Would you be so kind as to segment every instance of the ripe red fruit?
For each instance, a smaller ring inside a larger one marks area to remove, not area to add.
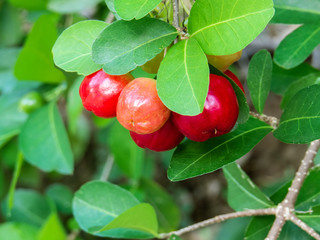
[[[210,74],[210,81],[208,94],[205,103],[203,112],[195,116],[186,116],[175,113],[173,113],[173,121],[180,131],[188,138],[192,140],[201,142],[220,135],[228,133],[234,126],[237,120],[239,112],[239,108],[237,98],[230,82],[225,78],[221,76]]]
[[[131,82],[125,87],[121,93],[118,101],[117,110],[117,118],[120,124],[129,130],[135,132],[139,134],[147,134],[152,133],[156,131],[162,127],[168,119],[170,115],[170,111],[162,102],[159,97],[157,93],[156,86],[156,82],[154,79],[146,78],[137,78]]]
[[[119,96],[124,87],[132,80],[133,80],[133,76],[131,74],[119,75],[110,75],[105,73],[102,69],[94,73],[85,77],[80,86],[79,93],[82,100],[83,105],[88,111],[92,111],[97,116],[106,118],[115,117],[116,115],[116,108]]]
[[[245,93],[244,89],[240,81],[236,75],[232,72],[229,70],[228,70],[223,73],[226,75],[234,81],[239,87],[243,92],[244,93]]]
[[[153,133],[143,135],[132,132],[130,132],[130,134],[132,138],[139,147],[143,148],[147,148],[154,151],[166,151],[174,148],[183,140],[184,136],[181,132],[179,132],[177,128],[170,119],[160,128],[160,129]]]

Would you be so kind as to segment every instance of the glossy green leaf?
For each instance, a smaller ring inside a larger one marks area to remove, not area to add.
[[[274,61],[280,66],[284,68],[289,69],[297,66],[305,60],[312,52],[318,44],[320,44],[320,24],[307,24],[302,26],[295,30],[291,33],[280,43],[278,47],[275,51],[274,57]]]
[[[114,6],[117,13],[122,19],[126,20],[130,20],[134,18],[137,19],[143,18],[146,15],[158,5],[161,1],[162,0],[137,0],[133,1],[121,0],[114,0]]]
[[[263,112],[264,106],[270,90],[272,77],[272,59],[270,53],[266,50],[261,50],[255,54],[252,58],[249,65],[248,75],[247,82],[250,93],[251,98],[256,110],[261,114]]]
[[[9,0],[10,4],[18,8],[23,8],[29,10],[45,10],[48,0],[34,0],[30,1],[20,0]]]
[[[247,229],[245,240],[250,240],[265,239],[271,227],[274,220],[274,217],[255,217],[250,223]],[[304,231],[289,221],[288,220],[282,229],[278,238],[278,240],[311,240],[314,239],[310,236]]]
[[[86,21],[82,21],[75,24],[66,29],[59,37],[52,48],[54,61],[56,65],[66,71],[76,72],[84,75],[88,75],[102,68],[102,65],[94,63],[92,59],[92,45],[100,33],[108,24],[102,21],[92,20],[88,20]]]
[[[228,80],[231,84],[236,94],[239,106],[239,113],[238,117],[237,122],[239,124],[245,123],[248,120],[249,116],[249,112],[250,110],[247,102],[246,97],[243,92],[239,87],[231,78],[212,66],[210,65],[209,64],[210,72],[211,73],[217,75],[222,76]]]
[[[310,209],[315,206],[320,205],[320,187],[318,187],[318,183],[320,180],[320,166],[317,166],[310,170],[310,171],[307,177],[304,182],[302,187],[299,193],[295,206],[297,210],[306,211]]]
[[[72,202],[73,194],[70,188],[64,185],[56,183],[56,184],[51,185],[47,188],[46,193],[47,196],[52,199],[56,206],[58,212],[60,212],[66,214],[71,214],[72,212]]]
[[[23,35],[23,31],[21,25],[23,24],[19,15],[19,11],[8,3],[3,3],[3,4],[2,8],[0,5],[0,47],[14,46],[18,44],[19,44],[22,39]]]
[[[93,60],[98,64],[104,64],[103,67],[104,71],[113,75],[119,75],[124,74],[142,65],[156,56],[176,38],[177,32],[175,28],[166,22],[152,18],[145,18],[138,20],[127,21],[121,20],[113,23],[102,31],[99,36],[93,44]]]
[[[281,117],[280,122],[278,128],[274,132],[274,136],[281,141],[288,143],[308,143],[316,139],[320,138],[320,104],[319,100],[320,94],[320,85],[312,85],[312,86],[305,88],[297,93],[287,105]]]
[[[48,218],[40,230],[37,237],[37,240],[65,240],[67,237],[64,229],[61,223],[57,214],[56,213],[52,213]]]
[[[34,226],[22,223],[8,222],[6,223],[0,224],[0,236],[2,239],[19,240],[35,240],[37,236],[37,233],[38,229]]]
[[[245,0],[197,0],[194,4],[191,10],[188,25],[190,36],[198,41],[206,54],[213,55],[223,55],[232,54],[244,48],[256,38],[264,29],[274,14],[273,4],[272,0],[257,1]]]
[[[108,8],[114,15],[116,19],[120,20],[121,18],[116,12],[116,11],[114,7],[114,0],[105,0],[105,2]]]
[[[286,69],[282,68],[276,64],[274,62],[273,67],[272,80],[271,87],[271,91],[272,91],[277,94],[283,95],[289,86],[295,81],[309,74],[318,72],[319,71],[306,63],[302,63],[302,64],[294,68],[290,69]]]
[[[297,215],[297,217],[301,219],[304,222],[315,230],[319,232],[320,230],[320,206],[318,206],[313,208],[312,207],[312,211],[308,213],[302,214]]]
[[[0,110],[1,114],[0,123],[0,147],[6,143],[7,141],[20,132],[20,129],[27,118],[27,115],[18,108],[18,103],[23,93],[18,91],[12,93],[0,96]]]
[[[71,174],[73,171],[73,156],[67,134],[61,117],[57,107],[54,102],[52,102],[30,114],[28,119],[22,128],[19,140],[19,144],[22,152],[28,162],[33,165],[36,166],[44,171],[56,171],[62,174]]]
[[[183,115],[197,115],[203,111],[205,100],[208,93],[209,81],[209,70],[207,60],[205,55],[197,41],[193,39],[189,39],[180,42],[175,45],[168,51],[159,68],[157,80],[157,90],[160,98],[165,105],[171,110]]]
[[[232,219],[225,221],[227,222],[222,223],[222,225],[217,235],[216,240],[237,240],[244,239],[244,237],[245,231],[247,226],[250,221],[250,218],[234,218],[236,219]]]
[[[320,152],[319,150],[315,158],[314,159],[314,164],[316,165],[320,165]]]
[[[64,14],[69,13],[75,13],[84,11],[89,9],[93,9],[101,0],[89,0],[91,1],[85,0],[49,0],[48,6],[48,10],[49,9],[52,11]]]
[[[151,235],[152,236],[157,236],[158,229],[158,225],[156,215],[154,208],[150,205],[145,203],[141,203],[127,210],[121,214],[116,218],[98,231],[102,232],[115,229],[123,228],[121,229],[131,229],[141,231]]]
[[[320,18],[320,2],[317,0],[292,1],[289,0],[274,0],[275,14],[271,22],[274,23],[296,24],[307,23],[312,23],[319,22]]]
[[[294,95],[304,88],[308,87],[315,84],[320,84],[320,72],[318,73],[314,73],[307,75],[303,77],[291,84],[284,94],[281,104],[281,108],[285,108]]]
[[[123,213],[133,207],[138,205],[139,201],[129,192],[116,185],[106,182],[95,181],[84,184],[76,193],[73,200],[73,213],[82,230],[98,236],[106,237],[129,238],[143,238],[150,237],[150,234],[141,231],[123,228],[114,229],[102,232],[98,232],[96,231],[107,225]],[[136,218],[140,217],[144,218],[144,214],[141,212],[138,216],[136,213]]]
[[[13,48],[0,48],[0,69],[2,73],[2,70],[8,70],[13,68],[14,66],[21,49],[16,47],[11,47]],[[5,80],[1,78],[2,82],[3,81]]]
[[[147,179],[143,179],[140,183],[140,187],[145,194],[145,201],[151,204],[154,208],[157,214],[159,225],[159,232],[169,232],[174,230],[178,228],[180,221],[180,213],[179,209],[177,205],[167,191],[155,182]]]
[[[223,171],[228,184],[228,203],[234,210],[239,211],[249,209],[266,208],[270,207],[274,205],[270,199],[257,187],[240,167],[237,163],[232,163],[223,167]]]
[[[50,213],[49,205],[46,199],[38,193],[32,190],[19,189],[15,191],[15,195],[13,207],[11,212],[11,216],[5,215],[8,206],[6,200],[2,205],[3,215],[10,221],[22,222],[30,224],[38,227],[42,225],[46,220]]]
[[[33,27],[19,56],[15,66],[14,72],[16,77],[20,80],[34,80],[42,82],[51,83],[57,83],[62,82],[65,78],[62,72],[55,67],[54,64],[51,50],[57,38],[57,31],[56,26],[58,17],[54,15],[42,15],[36,22]]]
[[[272,127],[254,118],[250,117],[246,123],[239,125],[237,129],[232,132],[209,140],[205,142],[197,142],[187,141],[179,145],[172,157],[168,171],[168,176],[171,181],[177,181],[205,174],[216,170],[238,159],[247,153],[261,140],[270,132],[272,131]]]
[[[128,130],[121,125],[116,121],[113,125],[107,140],[112,153],[114,156],[116,163],[119,167],[125,174],[131,178],[135,179],[139,179],[142,173],[143,164],[144,160],[144,150],[136,145],[132,139]]]

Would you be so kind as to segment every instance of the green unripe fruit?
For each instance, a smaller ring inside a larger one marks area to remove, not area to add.
[[[31,92],[30,92],[23,96],[19,102],[19,108],[26,113],[30,113],[39,108],[42,106],[43,106],[44,102],[42,97],[40,93],[35,91]]]

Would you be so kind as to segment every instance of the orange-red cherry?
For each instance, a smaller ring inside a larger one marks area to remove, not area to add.
[[[80,86],[79,93],[82,100],[83,105],[88,111],[92,111],[96,116],[107,118],[116,117],[116,109],[119,96],[124,87],[132,80],[134,79],[132,75],[128,73],[124,75],[110,75],[105,73],[102,69],[94,73],[85,77]]]
[[[130,132],[130,134],[132,138],[138,146],[142,148],[146,148],[155,151],[165,151],[170,150],[174,148],[183,140],[184,136],[177,128],[170,119],[160,128],[160,129],[153,133],[149,134],[143,134],[145,135],[134,133],[135,132]]]
[[[239,112],[239,108],[237,98],[230,82],[225,78],[221,76],[210,74],[210,81],[208,94],[205,101],[203,112],[195,116],[185,116],[173,112],[173,122],[184,135],[191,140],[200,142],[208,140],[210,138],[222,135],[228,133],[234,126],[237,120]]]
[[[137,78],[132,81],[124,88],[119,97],[117,108],[117,118],[120,124],[129,130],[135,132],[139,134],[147,134],[152,133],[156,131],[162,127],[168,119],[170,115],[170,111],[162,102],[159,97],[157,93],[156,86],[156,82],[154,79],[146,78]]]

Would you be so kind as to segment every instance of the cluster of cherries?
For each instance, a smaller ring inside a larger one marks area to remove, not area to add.
[[[86,76],[81,84],[79,91],[84,107],[89,111],[100,117],[107,118],[116,117],[120,124],[130,131],[131,137],[139,147],[146,148],[156,151],[166,151],[174,148],[186,137],[191,140],[201,142],[220,135],[228,133],[236,123],[239,112],[239,108],[237,98],[232,86],[228,80],[221,76],[210,74],[210,81],[208,94],[205,101],[203,112],[195,116],[186,116],[170,111],[162,102],[157,94],[156,85],[156,80],[149,78],[138,78],[134,79],[130,73],[123,75],[110,75],[106,73],[102,69],[92,74]],[[228,76],[244,91],[243,87],[238,79],[230,70],[224,72]]]

